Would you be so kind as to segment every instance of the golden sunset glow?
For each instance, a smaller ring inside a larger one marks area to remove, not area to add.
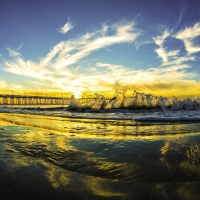
[[[125,19],[124,17],[120,20],[110,21],[103,17],[100,23],[96,23],[96,20],[92,20],[88,25],[84,24],[85,31],[80,30],[81,22],[78,22],[73,18],[67,21],[61,20],[58,25],[49,23],[44,27],[53,30],[48,33],[49,37],[56,34],[56,39],[45,40],[43,44],[46,48],[39,51],[35,44],[38,38],[33,37],[30,39],[31,35],[24,36],[23,39],[16,39],[17,47],[10,43],[5,47],[0,47],[0,55],[2,59],[0,63],[1,67],[0,86],[1,93],[9,93],[21,94],[25,92],[32,94],[38,93],[51,95],[55,93],[59,95],[74,95],[78,98],[104,92],[104,96],[112,96],[112,88],[116,80],[122,80],[123,84],[127,86],[127,95],[131,96],[134,90],[158,96],[170,96],[174,95],[179,98],[188,96],[188,97],[197,95],[200,87],[199,71],[198,67],[198,55],[200,51],[200,45],[199,41],[200,31],[200,25],[199,21],[194,19],[186,26],[184,22],[186,11],[182,8],[180,13],[176,13],[176,17],[170,20],[175,22],[169,27],[164,19],[158,26],[151,22],[141,16],[138,18],[132,13],[132,19]],[[143,23],[150,23],[152,27],[156,30],[152,32]],[[3,32],[0,36],[3,41],[10,38]],[[45,30],[40,34],[41,40],[47,37]],[[39,24],[39,20],[37,17],[33,23]],[[16,29],[19,33],[23,34],[23,29]],[[38,26],[35,31],[39,34],[40,30]],[[22,27],[26,27],[26,23],[22,23]],[[32,40],[29,44],[25,41]],[[62,24],[59,29],[55,29]]]

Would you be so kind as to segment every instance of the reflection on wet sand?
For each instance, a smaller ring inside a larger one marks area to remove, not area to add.
[[[122,122],[104,121],[88,121],[74,120],[52,117],[43,116],[0,114],[0,149],[1,153],[0,158],[0,178],[7,181],[0,181],[0,190],[5,197],[4,199],[8,199],[18,191],[25,188],[28,190],[20,195],[26,200],[27,195],[32,195],[33,199],[40,195],[44,196],[48,195],[48,199],[54,199],[58,198],[63,199],[82,199],[83,196],[89,199],[107,199],[197,199],[200,195],[199,189],[200,183],[200,147],[199,124],[161,124],[131,125],[131,121]],[[35,183],[39,181],[38,185]]]
[[[48,179],[54,189],[65,189],[70,183],[71,176],[67,174],[65,170],[61,170],[60,168],[56,167],[51,167],[51,165],[46,165],[47,169],[46,170],[45,175]]]

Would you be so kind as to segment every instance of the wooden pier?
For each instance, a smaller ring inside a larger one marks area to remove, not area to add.
[[[5,105],[65,105],[69,104],[70,100],[70,98],[66,98],[53,96],[47,96],[29,95],[16,95],[0,94],[0,104]]]

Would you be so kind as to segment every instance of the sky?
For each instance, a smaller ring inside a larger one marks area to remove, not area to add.
[[[96,0],[36,0],[32,1],[22,0],[0,0],[0,93],[7,94],[28,94],[69,95],[74,94],[78,97],[96,93],[112,96],[116,82],[127,89],[126,96],[131,96],[135,90],[159,96],[169,96],[186,97],[200,95],[200,0]]]

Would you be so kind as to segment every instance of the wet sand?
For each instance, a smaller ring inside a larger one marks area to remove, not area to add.
[[[199,199],[200,195],[200,144],[199,123],[180,124],[174,123],[157,124],[141,123],[135,124],[130,120],[110,120],[70,119],[57,117],[17,114],[0,114],[0,189],[1,199],[117,199]]]

